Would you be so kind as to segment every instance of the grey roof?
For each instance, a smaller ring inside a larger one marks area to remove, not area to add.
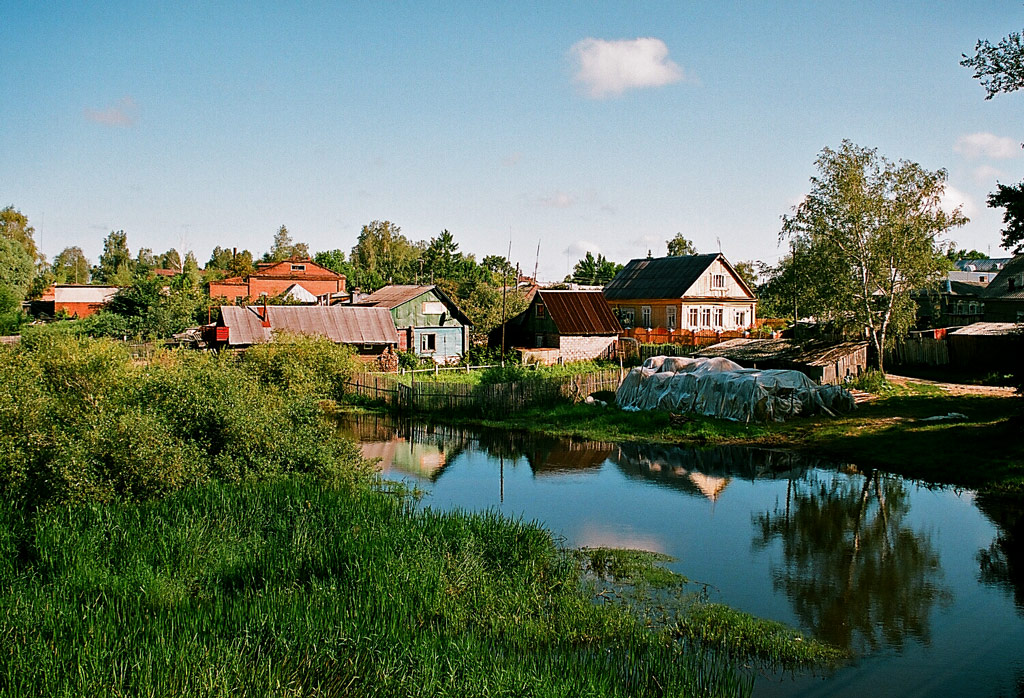
[[[985,296],[991,298],[1024,299],[1024,254],[1016,256],[1009,261],[992,280],[986,289]],[[1009,281],[1012,276],[1016,281],[1014,291],[1009,291]]]
[[[283,331],[299,334],[324,336],[337,343],[354,344],[398,344],[398,336],[390,312],[384,308],[339,305],[331,306],[265,306],[270,327],[263,327],[262,316],[263,306],[221,306],[222,325],[229,327],[228,344],[232,346],[247,345],[270,341],[273,331]]]
[[[987,259],[970,259],[956,260],[954,264],[956,268],[962,271],[982,271],[997,270],[1006,264],[1010,262],[1012,258],[989,258]]]
[[[692,355],[699,357],[725,357],[738,362],[754,362],[775,360],[817,366],[833,363],[844,356],[855,353],[865,348],[868,343],[864,341],[833,343],[821,341],[813,341],[798,343],[790,339],[764,339],[738,338],[705,347]]]
[[[446,304],[452,316],[464,324],[472,327],[472,322],[444,292],[435,285],[388,285],[360,299],[357,304],[362,305],[391,309],[417,298],[431,291]]]
[[[984,322],[978,322],[948,332],[959,336],[970,335],[993,336],[1008,335],[1013,335],[1017,330],[1018,326],[1014,323]]]
[[[690,288],[710,266],[717,259],[721,259],[731,271],[731,265],[720,253],[677,256],[631,260],[604,288],[604,296],[609,300],[661,299],[682,298]],[[746,284],[732,271],[745,289]]]

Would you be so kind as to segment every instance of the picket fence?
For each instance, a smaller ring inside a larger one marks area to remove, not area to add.
[[[568,377],[557,377],[488,385],[429,381],[407,384],[392,374],[355,373],[347,383],[350,392],[365,399],[386,404],[400,411],[430,412],[435,411],[460,412],[473,412],[489,416],[509,413],[531,407],[551,405],[563,402],[578,402],[595,392],[604,390],[615,391],[621,381],[622,373],[618,368],[581,374]]]

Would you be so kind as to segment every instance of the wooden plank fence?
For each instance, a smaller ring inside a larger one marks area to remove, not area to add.
[[[400,411],[471,411],[489,415],[507,413],[530,407],[581,401],[594,392],[605,390],[615,391],[621,381],[622,373],[618,368],[566,377],[558,377],[488,385],[432,381],[406,384],[392,374],[356,373],[347,383],[348,389],[354,394],[366,399],[384,403]]]
[[[917,336],[912,336],[895,342],[892,347],[885,351],[885,360],[887,365],[916,365],[939,366],[949,365],[950,361],[948,346],[946,340]]]

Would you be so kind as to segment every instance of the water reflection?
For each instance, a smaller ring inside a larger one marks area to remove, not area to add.
[[[784,563],[772,568],[773,586],[787,595],[801,621],[822,639],[859,653],[885,646],[901,648],[908,637],[927,644],[930,639],[929,619],[936,603],[951,603],[951,592],[941,584],[940,560],[929,535],[904,524],[911,505],[903,480],[873,471],[863,475],[816,474],[789,482],[784,506],[756,516],[755,547],[764,547],[777,540],[782,544]]]
[[[976,501],[978,508],[998,527],[999,533],[988,547],[979,551],[977,557],[980,569],[979,580],[983,583],[999,587],[1011,593],[1018,611],[1024,614],[1024,502],[1020,498],[985,496],[979,496]]]

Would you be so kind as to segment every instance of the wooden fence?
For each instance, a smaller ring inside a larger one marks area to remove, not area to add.
[[[911,336],[895,342],[892,347],[885,350],[885,358],[886,364],[891,366],[906,365],[944,366],[950,363],[948,345],[945,339],[939,339],[917,336]]]
[[[591,394],[601,390],[616,390],[621,380],[621,373],[618,368],[566,377],[547,378],[489,385],[431,381],[406,384],[391,374],[357,373],[346,383],[352,393],[366,399],[384,403],[400,411],[466,411],[489,415],[508,413],[530,407],[581,401]]]
[[[690,346],[705,346],[745,336],[743,331],[726,331],[698,330],[694,331],[682,329],[669,330],[662,328],[645,329],[641,328],[631,328],[620,333],[620,337],[634,338],[639,344],[676,344]]]

